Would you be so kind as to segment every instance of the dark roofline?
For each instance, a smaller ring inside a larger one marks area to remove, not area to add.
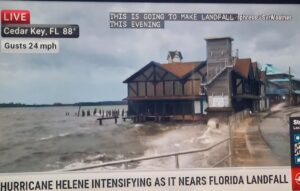
[[[281,71],[277,68],[272,64],[268,63],[264,64],[270,67],[275,67],[275,69],[279,70],[279,72],[277,73],[267,74],[267,70],[264,69],[265,73],[266,71],[266,76],[281,75],[285,75],[289,76],[294,77],[294,75],[286,73]]]
[[[172,75],[174,77],[179,79],[181,78],[177,76],[171,72],[167,70],[160,65],[160,63],[153,61],[150,62],[142,68],[136,72],[128,78],[127,79],[123,81],[123,83],[127,83],[139,75],[140,72],[143,72],[151,66],[153,65],[156,66]]]
[[[206,41],[215,40],[227,39],[231,39],[229,40],[234,41],[234,39],[230,37],[214,37],[216,38],[210,37],[212,38],[205,38]]]
[[[289,76],[294,77],[294,75],[282,72],[280,73],[270,74],[266,74],[266,76],[270,76],[281,75],[285,75]]]
[[[183,76],[181,77],[178,76],[161,66],[161,64],[157,62],[153,61],[150,62],[142,68],[129,77],[125,80],[124,79],[123,83],[127,83],[139,75],[139,73],[143,72],[149,68],[150,66],[154,65],[158,67],[166,72],[167,72],[174,77],[178,79],[183,80],[192,75],[194,71],[199,69],[200,68],[205,67],[207,63],[207,61],[199,61],[199,65],[189,72]],[[183,62],[179,64],[183,64],[186,62]],[[187,63],[189,63],[188,61]]]
[[[250,70],[252,70],[253,72],[252,59],[250,58],[237,58],[235,65],[233,65],[233,70],[235,73],[240,75],[243,79],[247,79],[249,78]],[[250,62],[249,67],[247,73],[247,77],[243,76],[243,74],[241,73],[242,72],[236,69],[236,64],[238,61],[239,60],[250,60],[249,64]]]
[[[291,80],[294,81],[300,82],[300,79],[292,77]]]
[[[195,71],[206,66],[207,65],[207,61],[206,60],[204,61],[200,61],[198,66],[196,67],[192,70],[183,76],[182,75],[182,79],[185,79],[191,76],[193,73]]]
[[[146,65],[140,69],[132,75],[122,82],[125,83],[126,83],[132,79],[138,76],[139,72],[142,72],[149,68],[151,65],[159,65],[159,64],[153,61],[150,62]]]

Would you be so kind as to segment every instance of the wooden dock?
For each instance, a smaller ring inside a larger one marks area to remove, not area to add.
[[[118,116],[113,116],[109,117],[101,117],[96,119],[99,121],[99,125],[102,125],[102,121],[105,120],[114,119],[115,120],[115,124],[117,124],[117,122]]]

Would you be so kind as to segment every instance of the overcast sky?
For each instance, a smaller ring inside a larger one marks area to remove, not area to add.
[[[229,36],[234,38],[233,49],[239,49],[239,57],[249,58],[262,64],[269,63],[273,64],[284,72],[288,72],[288,66],[291,66],[293,74],[300,77],[300,20],[299,5],[256,5],[178,4],[141,4],[134,3],[122,4],[118,3],[72,2],[0,2],[1,9],[20,9],[31,10],[31,24],[78,24],[80,28],[80,37],[76,39],[59,39],[61,51],[57,54],[0,54],[0,102],[18,102],[30,104],[52,103],[57,102],[70,103],[84,101],[120,100],[126,97],[127,91],[126,85],[121,82],[151,61],[165,62],[168,50],[181,50],[185,61],[206,60],[206,49],[205,38]],[[293,20],[288,22],[262,21],[238,22],[165,22],[165,29],[109,29],[109,15],[110,11],[121,12],[162,12],[227,13],[250,14],[267,14],[271,13],[292,15]]]

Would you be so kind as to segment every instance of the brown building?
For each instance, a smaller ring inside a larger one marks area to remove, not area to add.
[[[128,84],[128,95],[127,99],[128,103],[128,115],[163,116],[177,116],[203,114],[206,112],[204,110],[206,102],[206,97],[201,86],[206,74],[206,62],[180,62],[161,64],[152,61],[123,82]]]
[[[127,98],[128,104],[128,115],[132,116],[165,117],[170,117],[190,119],[199,119],[208,113],[212,113],[225,112],[229,113],[239,111],[248,108],[254,111],[260,110],[261,88],[263,84],[261,80],[261,73],[257,64],[249,59],[240,59],[231,55],[233,38],[228,37],[220,38],[206,39],[207,45],[207,61],[186,62],[182,62],[183,57],[180,51],[170,51],[167,58],[169,63],[162,64],[152,61],[124,81],[128,87],[128,94]]]

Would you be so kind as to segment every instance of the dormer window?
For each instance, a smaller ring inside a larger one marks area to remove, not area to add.
[[[177,51],[169,51],[168,54],[167,59],[169,63],[177,62],[181,62],[183,58],[181,52],[176,50]]]

